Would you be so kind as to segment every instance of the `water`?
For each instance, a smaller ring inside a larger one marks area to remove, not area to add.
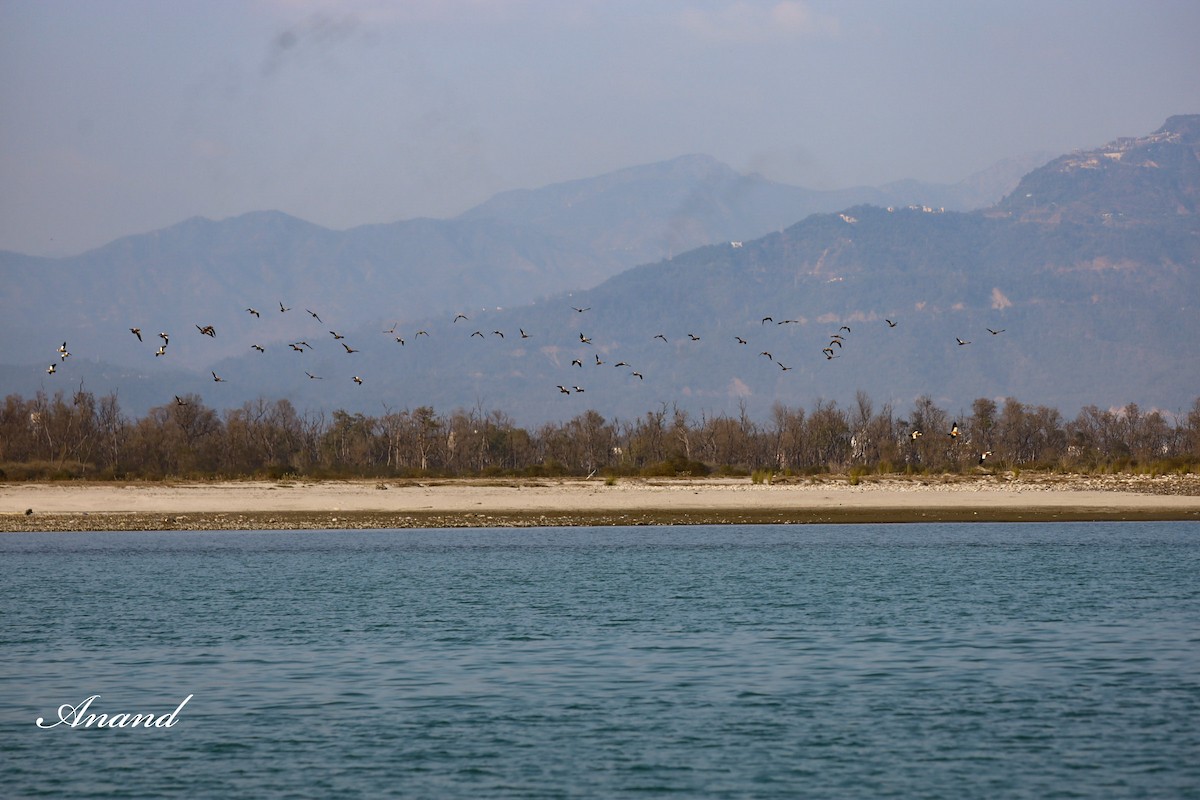
[[[1200,797],[1200,525],[1189,523],[764,526],[335,532],[13,534],[0,537],[0,783],[4,796],[566,798],[675,795],[681,797]],[[170,729],[39,729],[34,721],[98,693],[91,712],[164,714],[192,695]]]

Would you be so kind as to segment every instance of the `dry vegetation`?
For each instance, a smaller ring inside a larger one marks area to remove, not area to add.
[[[598,478],[740,476],[757,483],[780,483],[833,475],[854,485],[886,476],[950,482],[959,476],[1086,475],[1166,476],[1195,474],[1200,463],[1200,398],[1186,414],[1144,413],[1133,403],[1117,411],[1088,407],[1068,421],[1056,409],[1008,401],[975,400],[969,412],[952,415],[925,396],[901,416],[889,406],[878,408],[861,392],[847,409],[825,400],[808,409],[777,405],[766,424],[741,416],[694,417],[665,407],[632,420],[607,420],[594,411],[532,430],[518,427],[503,411],[459,411],[442,415],[425,406],[375,417],[336,411],[331,414],[299,414],[287,400],[260,400],[218,413],[193,395],[152,409],[141,419],[126,418],[115,395],[99,398],[83,390],[72,395],[8,396],[0,410],[0,480],[142,480],[236,478],[416,478],[593,476]]]

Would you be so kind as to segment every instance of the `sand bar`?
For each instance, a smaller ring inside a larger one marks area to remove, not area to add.
[[[706,479],[619,479],[610,485],[601,479],[424,480],[144,482],[65,482],[0,484],[0,532],[29,531],[385,528],[852,522],[1088,520],[1200,520],[1200,476],[1034,476],[991,475],[970,477],[871,478],[854,485],[844,477],[799,478],[759,485],[746,478]]]

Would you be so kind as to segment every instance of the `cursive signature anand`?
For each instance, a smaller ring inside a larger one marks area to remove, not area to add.
[[[104,713],[88,713],[94,701],[101,697],[97,694],[88,697],[77,705],[63,704],[58,707],[58,721],[48,722],[42,717],[37,718],[36,723],[38,727],[48,729],[63,725],[72,728],[122,728],[126,727],[169,728],[176,724],[178,715],[183,708],[194,695],[189,694],[172,712],[157,715],[150,713],[116,713],[111,715]]]

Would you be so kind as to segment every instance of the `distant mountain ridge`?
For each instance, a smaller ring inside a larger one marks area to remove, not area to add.
[[[887,208],[865,205],[810,217],[757,240],[705,246],[668,260],[635,267],[584,293],[472,320],[482,330],[526,327],[550,346],[491,345],[484,370],[480,354],[454,337],[443,340],[406,377],[416,389],[388,382],[382,391],[402,405],[425,400],[447,408],[480,400],[527,420],[562,418],[583,407],[626,418],[666,404],[696,413],[767,418],[776,402],[807,404],[823,399],[849,401],[859,389],[902,413],[924,393],[953,410],[968,408],[974,399],[1013,397],[1073,412],[1084,405],[1122,406],[1130,402],[1171,411],[1185,410],[1200,393],[1200,223],[1185,202],[1163,203],[1163,198],[1190,198],[1199,189],[1197,116],[1172,118],[1155,136],[1130,139],[1126,153],[1152,147],[1157,167],[1140,166],[1134,180],[1112,169],[1113,179],[1098,185],[1093,171],[1058,170],[1060,204],[1073,213],[1044,216],[1008,211],[1057,161],[1035,171],[995,207],[971,213],[944,212],[925,204]],[[585,388],[584,402],[554,393],[555,383]],[[1107,147],[1063,158],[1088,164]],[[611,368],[624,361],[643,378]],[[1128,211],[1114,223],[1113,209]]]
[[[772,404],[852,399],[858,389],[902,412],[923,393],[954,411],[978,397],[1017,398],[1064,409],[1091,403],[1182,409],[1200,392],[1200,231],[1192,202],[1198,188],[1196,116],[1172,117],[1157,134],[1055,159],[1029,173],[996,205],[973,212],[948,211],[935,201],[860,203],[808,215],[760,237],[735,237],[716,226],[786,191],[693,157],[658,165],[660,189],[650,197],[639,170],[532,193],[505,193],[460,219],[371,226],[339,234],[280,215],[238,220],[252,232],[252,245],[234,246],[244,234],[205,238],[203,221],[160,232],[166,237],[202,237],[191,250],[127,241],[134,262],[183,252],[174,268],[143,280],[144,298],[116,306],[123,319],[90,313],[91,304],[131,279],[114,280],[98,260],[84,292],[60,302],[59,331],[75,317],[96,321],[97,340],[79,336],[108,360],[139,364],[144,380],[125,380],[123,392],[162,397],[193,390],[220,409],[260,396],[289,398],[299,407],[378,412],[384,407],[493,407],[526,424],[570,417],[586,409],[625,419],[664,406],[696,413],[770,416]],[[469,319],[458,320],[422,295],[424,313],[388,318],[380,312],[416,271],[391,267],[401,256],[460,269],[446,281],[498,298],[524,268],[534,302],[489,302],[458,307]],[[616,250],[602,238],[615,227],[631,252],[673,228],[721,234],[712,243],[598,278]],[[161,365],[127,331],[129,314],[153,315],[167,299],[178,305],[143,326],[172,325],[184,333]],[[567,294],[549,289],[570,268],[553,262],[589,252],[596,286]],[[24,393],[67,383],[25,367],[0,369],[0,387]],[[75,371],[94,392],[107,388],[87,349]],[[203,337],[187,325],[211,323],[206,304],[220,301],[217,338]],[[181,365],[197,371],[194,382],[158,380],[156,371]],[[254,336],[275,338],[265,354],[247,352]],[[203,272],[226,260],[225,285]],[[297,337],[312,345],[301,354],[280,343]],[[200,369],[210,366],[226,380],[217,386]],[[39,296],[29,290],[13,306],[39,303]],[[672,223],[662,209],[691,209]],[[98,346],[115,330],[114,354]],[[646,216],[661,220],[657,235],[643,224]],[[495,246],[499,231],[511,236],[503,252]],[[251,302],[259,304],[260,319],[242,310]],[[225,287],[206,301],[204,285]],[[279,299],[296,307],[280,313]],[[687,188],[693,174],[708,176]]]
[[[1146,136],[1120,138],[1101,147],[1060,156],[1026,175],[1012,192],[997,205],[997,210],[1030,221],[1053,223],[1068,221],[1114,225],[1142,224],[1190,218],[1196,214],[1200,203],[1200,115],[1170,117],[1161,128]]]
[[[452,220],[418,219],[334,231],[276,211],[253,212],[219,221],[195,217],[151,233],[128,236],[74,257],[53,259],[0,252],[0,335],[13,362],[35,357],[39,343],[66,335],[92,343],[95,355],[129,367],[140,362],[125,333],[129,327],[166,328],[208,323],[233,334],[203,344],[177,337],[179,362],[198,369],[247,349],[240,336],[253,333],[269,342],[283,342],[307,330],[297,316],[267,315],[269,323],[250,327],[244,308],[277,309],[278,302],[319,309],[339,326],[371,319],[380,325],[463,309],[520,305],[561,292],[589,288],[630,267],[674,255],[711,242],[753,238],[791,224],[815,211],[828,211],[856,203],[931,196],[952,189],[915,183],[894,190],[860,189],[824,193],[773,183],[757,176],[744,176],[708,156],[686,156],[538,189],[506,192]]]
[[[459,219],[494,219],[563,232],[574,240],[587,241],[596,252],[608,252],[620,247],[641,263],[676,254],[704,243],[755,238],[774,230],[780,230],[814,213],[824,213],[862,204],[885,206],[919,203],[951,210],[968,210],[992,205],[1011,190],[1020,176],[1052,157],[1048,154],[1036,154],[1006,160],[951,186],[908,180],[877,187],[860,187],[838,190],[812,190],[774,182],[755,174],[742,174],[706,155],[689,155],[659,163],[624,169],[600,177],[556,184],[539,189],[504,192],[461,215]]]

